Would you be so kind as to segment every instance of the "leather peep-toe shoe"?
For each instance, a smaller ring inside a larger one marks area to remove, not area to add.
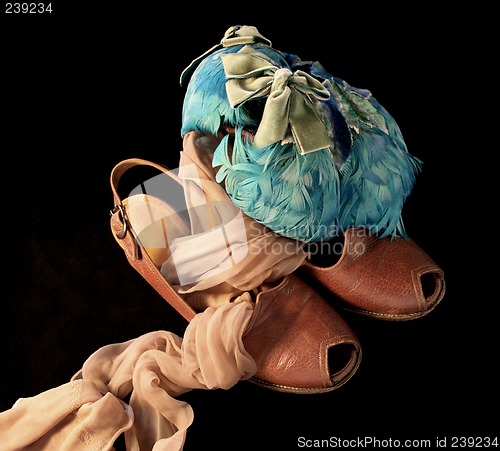
[[[252,294],[253,311],[246,327],[241,336],[244,348],[256,362],[256,373],[248,380],[262,387],[281,392],[307,394],[328,392],[341,386],[353,376],[358,368],[362,354],[360,344],[355,334],[341,316],[313,289],[292,272],[270,285],[257,287]],[[168,174],[169,170],[161,165],[142,159],[129,159],[118,163],[111,172],[111,183],[115,206],[111,212],[110,222],[112,234],[124,252],[130,264],[171,306],[189,322],[199,313],[170,285],[158,268],[158,262],[153,261],[150,253],[144,247],[128,218],[127,199],[121,200],[117,187],[120,177],[130,168],[140,165],[150,166]]]
[[[409,320],[419,318],[431,312],[441,301],[446,291],[444,272],[425,251],[410,238],[379,237],[362,228],[348,228],[344,234],[340,258],[333,264],[320,265],[309,259],[297,270],[297,274],[312,286],[320,288],[332,294],[335,302],[345,309],[375,318],[389,320]]]
[[[333,390],[341,386],[352,377],[360,364],[361,346],[355,334],[338,313],[310,287],[292,273],[283,279],[280,284],[257,295],[253,314],[243,340],[246,349],[255,360],[258,368],[251,381],[259,385],[282,392],[301,393],[319,393]]]

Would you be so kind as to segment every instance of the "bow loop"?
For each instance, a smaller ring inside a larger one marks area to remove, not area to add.
[[[249,100],[267,96],[262,118],[254,139],[254,144],[260,147],[287,140],[290,135],[302,154],[330,147],[331,142],[325,124],[319,114],[315,104],[329,98],[329,92],[318,80],[305,72],[299,70],[294,73],[289,69],[277,67],[272,59],[246,45],[239,52],[221,55],[227,80],[226,85],[226,90],[229,102],[233,108],[237,108]]]
[[[227,29],[220,43],[213,46],[201,55],[192,61],[182,72],[180,78],[180,82],[181,86],[188,77],[192,70],[198,66],[200,62],[211,54],[218,50],[239,45],[255,44],[259,44],[271,47],[272,45],[271,41],[260,34],[257,28],[253,26],[241,25],[236,25]]]

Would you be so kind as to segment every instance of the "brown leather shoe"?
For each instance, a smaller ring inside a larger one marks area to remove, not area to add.
[[[408,320],[422,317],[434,309],[442,299],[446,290],[443,270],[410,238],[380,238],[375,235],[370,235],[365,228],[350,228],[345,232],[342,253],[338,261],[332,265],[323,266],[307,261],[298,269],[297,274],[313,286],[320,286],[333,294],[341,306],[346,309],[376,318],[388,320]]]
[[[319,393],[331,391],[341,386],[353,376],[359,366],[362,352],[359,341],[351,329],[336,311],[312,289],[295,275],[291,274],[284,278],[280,284],[273,288],[259,293],[256,300],[253,315],[248,326],[248,331],[243,338],[244,347],[256,361],[258,371],[249,381],[277,391],[293,393]]]
[[[314,290],[294,274],[288,274],[278,283],[269,287],[259,287],[256,292],[253,312],[245,331],[242,331],[242,341],[246,350],[256,362],[257,369],[250,381],[263,387],[281,392],[308,394],[328,392],[341,386],[353,376],[359,366],[362,353],[360,344],[354,333],[338,313]],[[115,207],[111,212],[110,224],[112,235],[123,250],[130,264],[172,307],[189,322],[198,314],[174,289],[163,276],[135,233],[127,218],[126,203],[121,201],[117,188],[121,176],[129,169],[137,165],[149,165],[161,171],[169,171],[162,166],[142,159],[128,159],[117,164],[110,175]]]

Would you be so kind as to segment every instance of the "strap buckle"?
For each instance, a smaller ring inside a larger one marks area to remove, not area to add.
[[[125,218],[125,214],[124,210],[123,205],[119,204],[120,205],[115,205],[113,209],[110,210],[110,216],[111,216],[115,215],[118,211],[118,218],[122,225],[122,227],[120,231],[116,232],[116,236],[120,239],[122,239],[126,236],[127,230],[127,222]]]

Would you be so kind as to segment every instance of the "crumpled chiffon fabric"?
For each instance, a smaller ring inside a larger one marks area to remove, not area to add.
[[[179,176],[183,184],[189,215],[189,223],[168,204],[144,194],[129,197],[125,205],[133,227],[146,248],[150,250],[163,274],[176,290],[199,312],[188,325],[182,338],[168,331],[155,331],[131,340],[102,347],[89,357],[70,382],[29,398],[20,398],[12,408],[0,414],[0,440],[2,451],[25,450],[111,450],[118,436],[124,433],[127,450],[182,450],[194,415],[191,406],[177,397],[193,389],[229,389],[239,381],[249,379],[256,371],[255,361],[244,349],[242,338],[253,311],[252,295],[262,285],[276,281],[301,265],[306,257],[305,251],[292,240],[277,235],[245,215],[234,206],[221,186],[217,184],[203,137],[190,133],[184,137],[184,150],[181,154]],[[167,222],[170,235],[163,246],[158,246],[158,224]],[[150,215],[144,221],[146,204]]]
[[[180,157],[179,177],[182,181],[190,209],[191,234],[186,237],[177,239],[170,248],[171,254],[161,267],[162,274],[195,310],[202,310],[208,306],[219,306],[242,294],[256,289],[264,284],[274,282],[291,273],[303,263],[307,256],[303,243],[279,235],[247,216],[231,201],[226,192],[216,181],[211,162],[212,156],[212,145],[201,136],[190,132],[184,139],[184,149]],[[183,284],[179,279],[179,275],[186,280]],[[187,273],[190,277],[182,277]]]
[[[256,371],[255,362],[245,350],[241,340],[241,335],[253,311],[252,304],[240,299],[219,308],[209,308],[197,315],[188,325],[183,339],[167,331],[154,331],[132,340],[102,347],[89,357],[70,382],[32,397],[18,400],[10,410],[0,413],[0,442],[2,451],[19,450],[111,450],[116,439],[124,431],[127,450],[182,450],[188,428],[192,423],[194,416],[191,405],[175,398],[191,389],[228,389],[239,381],[251,377]],[[122,401],[130,395],[129,403]]]
[[[183,150],[180,155],[180,164],[178,176],[173,173],[167,174],[183,186],[189,220],[183,214],[161,199],[147,194],[134,194],[124,201],[131,224],[141,242],[166,279],[196,311],[201,311],[207,307],[223,305],[243,293],[252,291],[266,283],[273,283],[298,268],[307,257],[303,243],[279,235],[247,216],[231,201],[223,187],[215,181],[215,172],[211,165],[213,145],[210,138],[192,132],[185,135]]]

